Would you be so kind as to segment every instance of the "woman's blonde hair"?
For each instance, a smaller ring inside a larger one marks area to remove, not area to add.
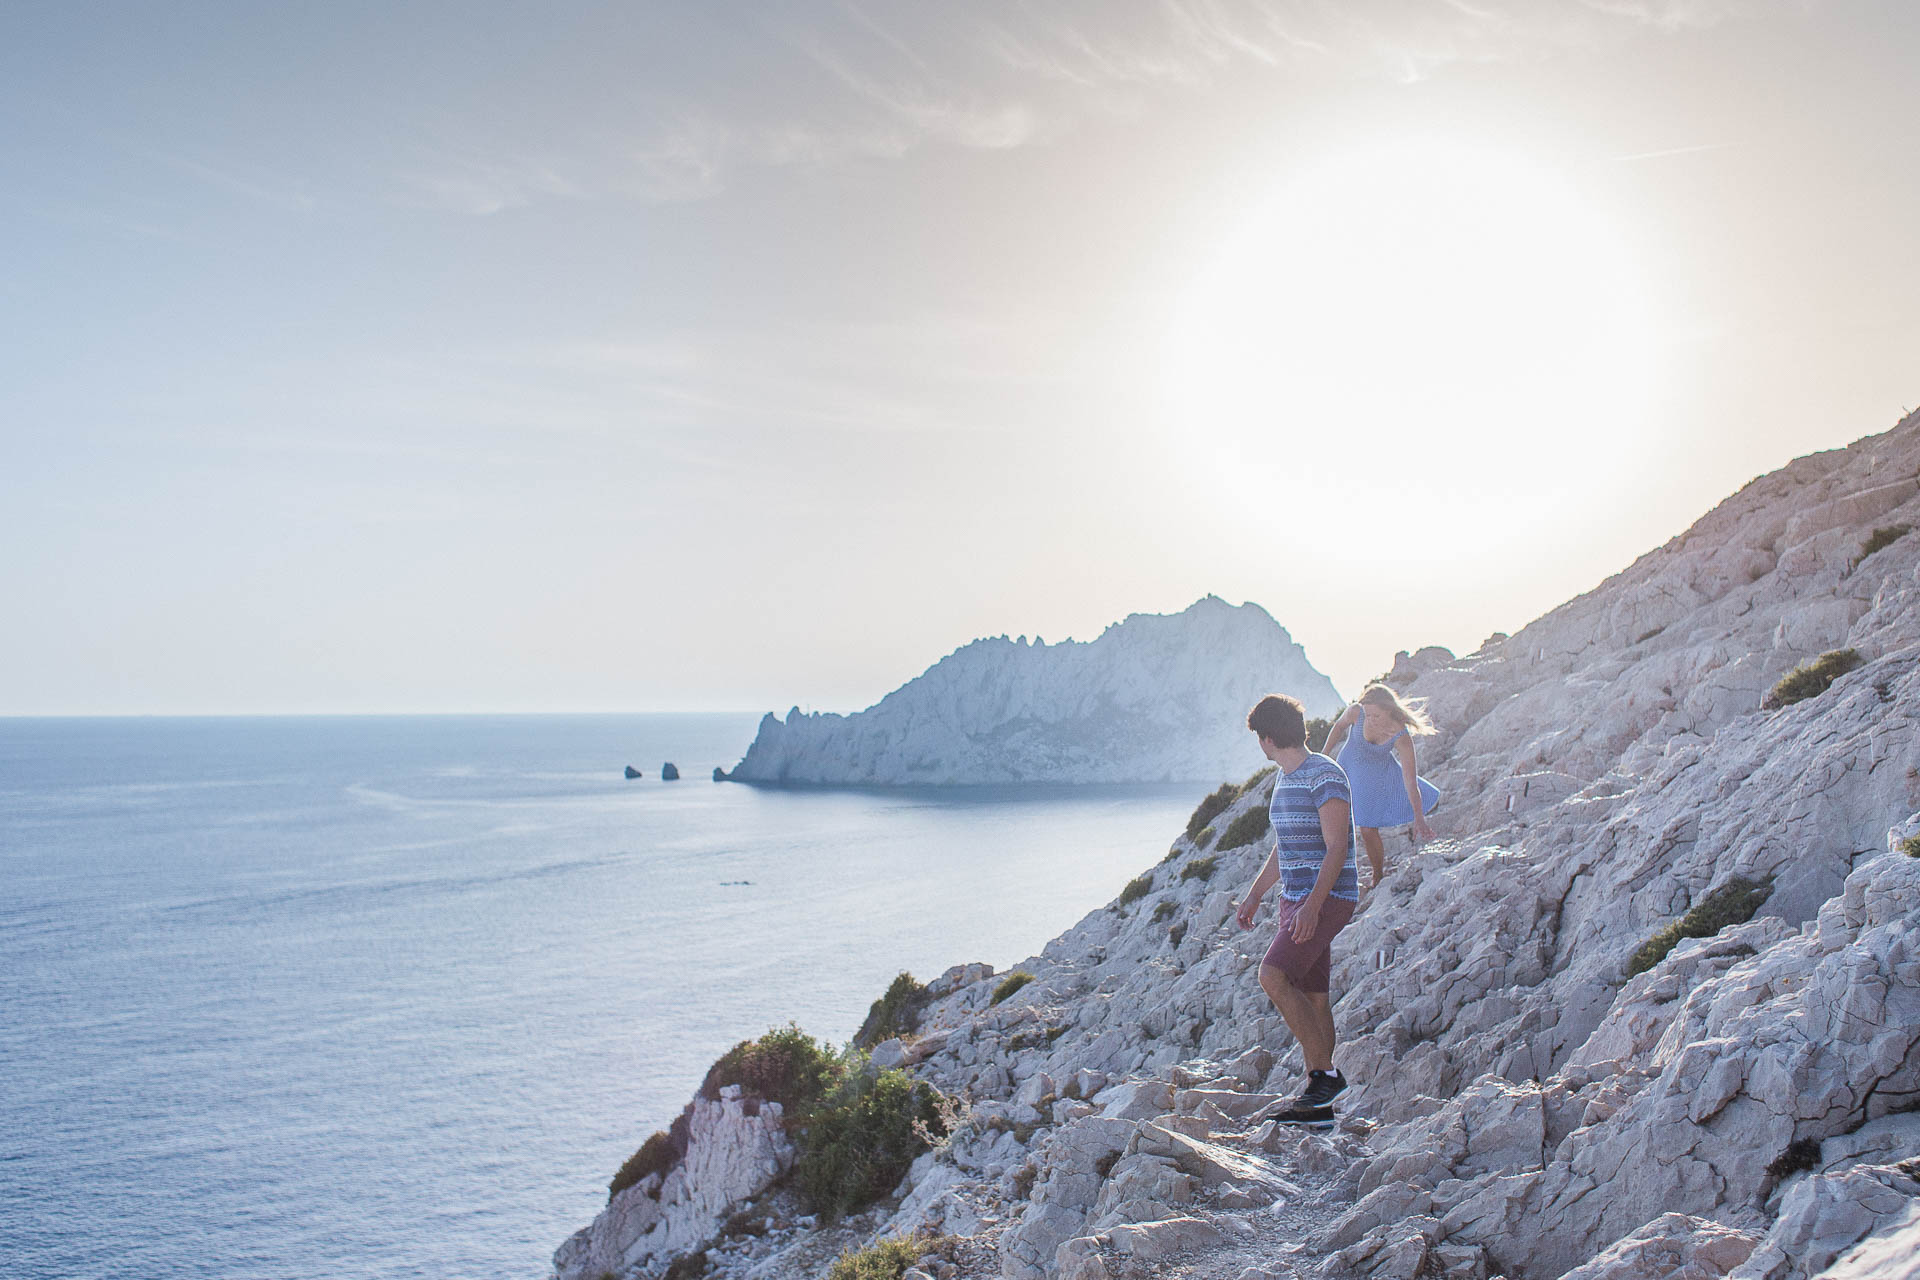
[[[1437,732],[1436,728],[1425,712],[1425,699],[1409,699],[1404,702],[1390,686],[1376,683],[1366,687],[1359,699],[1360,703],[1378,707],[1414,735],[1428,735]]]

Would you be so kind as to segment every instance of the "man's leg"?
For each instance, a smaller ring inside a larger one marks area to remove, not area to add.
[[[1281,969],[1264,963],[1260,969],[1261,985],[1280,1013],[1301,1047],[1306,1067],[1310,1070],[1331,1071],[1336,1032],[1328,993],[1310,993],[1299,991]]]
[[[1384,852],[1382,836],[1378,828],[1360,827],[1359,832],[1372,873],[1372,886],[1377,887],[1384,877]]]

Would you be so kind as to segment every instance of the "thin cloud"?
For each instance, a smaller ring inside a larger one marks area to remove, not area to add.
[[[304,213],[313,211],[317,203],[305,183],[280,178],[276,175],[246,174],[199,159],[171,152],[148,150],[144,153],[152,160],[193,177],[228,194],[291,212]]]
[[[1617,164],[1718,151],[1728,149],[1736,145],[1732,143],[1709,143],[1675,147],[1609,157],[1595,162],[1601,164]]]
[[[491,156],[469,151],[442,151],[423,156],[415,168],[400,177],[404,191],[398,203],[473,216],[488,216],[508,209],[527,205],[542,197],[577,199],[589,193],[584,186],[560,173],[556,164],[514,157]]]

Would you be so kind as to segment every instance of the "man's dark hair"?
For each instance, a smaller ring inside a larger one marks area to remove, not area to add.
[[[1268,695],[1253,707],[1248,716],[1247,727],[1279,748],[1305,747],[1306,731],[1303,707],[1296,699],[1283,695]]]

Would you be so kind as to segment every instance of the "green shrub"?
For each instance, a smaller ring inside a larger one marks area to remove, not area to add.
[[[890,1237],[861,1249],[850,1250],[840,1256],[826,1271],[824,1280],[897,1280],[920,1258],[930,1253],[942,1252],[946,1244],[940,1238],[917,1234],[909,1237]]]
[[[920,983],[909,973],[904,971],[897,975],[881,998],[873,1003],[865,1020],[854,1036],[854,1045],[864,1049],[891,1038],[912,1034],[917,1029],[921,1013],[929,1002],[925,985]]]
[[[1186,935],[1188,928],[1187,922],[1183,920],[1173,925],[1169,930],[1168,936],[1170,945],[1177,950]]]
[[[1231,823],[1219,841],[1219,847],[1223,850],[1238,848],[1255,842],[1265,837],[1270,828],[1269,816],[1267,808],[1256,805],[1243,813]]]
[[[1863,665],[1865,660],[1856,649],[1848,648],[1823,653],[1819,657],[1797,667],[1781,678],[1763,700],[1763,709],[1781,708],[1822,694],[1841,676]]]
[[[1906,524],[1895,525],[1876,528],[1862,544],[1859,552],[1851,564],[1855,568],[1868,557],[1896,541],[1911,531],[1911,526]]]
[[[937,1091],[899,1070],[874,1071],[864,1060],[855,1060],[830,1094],[797,1125],[799,1155],[794,1168],[795,1183],[814,1208],[833,1220],[864,1208],[892,1192],[913,1160],[947,1132]]]
[[[811,1107],[842,1073],[838,1055],[800,1030],[795,1024],[772,1030],[757,1040],[739,1042],[711,1066],[698,1092],[709,1100],[718,1099],[720,1088],[734,1083],[758,1098],[780,1103],[790,1117]]]
[[[1209,825],[1202,830],[1194,840],[1194,844],[1203,849],[1211,842],[1215,835],[1215,826]]]
[[[1306,721],[1306,745],[1309,751],[1320,751],[1332,729],[1334,720],[1311,718]],[[1264,770],[1255,775],[1255,779],[1263,777],[1266,771]]]
[[[1241,784],[1240,793],[1243,797],[1277,771],[1277,766],[1270,764],[1254,772]],[[1318,722],[1324,724],[1329,722]]]
[[[1903,853],[1910,857],[1920,858],[1920,835],[1915,835],[1907,838],[1897,846],[1898,851]]]
[[[1162,900],[1156,907],[1151,918],[1153,923],[1160,923],[1174,915],[1176,908],[1172,900]]]
[[[1682,939],[1712,937],[1725,928],[1749,921],[1772,892],[1771,882],[1756,882],[1740,877],[1735,877],[1702,899],[1681,917],[1665,926],[1640,946],[1629,960],[1625,973],[1630,978],[1655,967]]]
[[[994,991],[989,1001],[990,1007],[999,1004],[1014,994],[1026,985],[1034,980],[1034,975],[1024,971],[1017,970],[1007,974]]]
[[[1201,832],[1208,827],[1216,817],[1230,807],[1241,793],[1241,789],[1233,783],[1225,783],[1205,797],[1191,814],[1185,829],[1188,837],[1199,843]]]
[[[1122,909],[1150,893],[1153,885],[1152,874],[1148,873],[1134,878],[1124,887],[1118,898],[1117,905]]]
[[[650,1136],[637,1151],[624,1162],[609,1184],[609,1203],[620,1192],[636,1184],[654,1172],[665,1174],[679,1162],[680,1156],[667,1132],[661,1131]]]
[[[1217,865],[1217,857],[1210,855],[1192,860],[1181,869],[1180,877],[1182,880],[1197,879],[1204,881],[1210,878]]]

